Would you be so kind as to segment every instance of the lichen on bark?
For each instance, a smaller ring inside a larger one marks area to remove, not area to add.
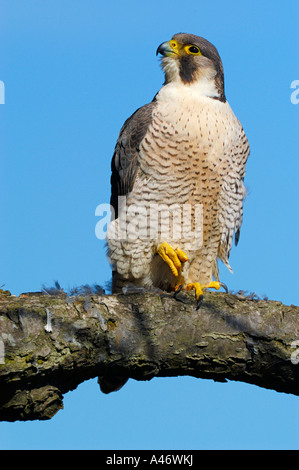
[[[196,311],[193,293],[180,293],[175,299],[173,294],[148,292],[125,295],[48,295],[41,293],[31,293],[17,297],[0,292],[0,338],[4,349],[3,359],[0,363],[0,419],[10,421],[18,420],[49,419],[63,407],[63,395],[85,380],[103,375],[130,377],[139,380],[149,380],[153,377],[188,375],[220,381],[233,380],[242,381],[286,393],[299,394],[299,365],[292,362],[293,344],[299,338],[298,307],[282,305],[282,303],[238,295],[207,292],[201,309]]]

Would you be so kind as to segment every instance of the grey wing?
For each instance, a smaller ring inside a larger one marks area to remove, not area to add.
[[[221,240],[218,253],[219,258],[231,269],[228,262],[232,245],[234,235],[235,233],[235,245],[238,244],[243,217],[243,202],[246,195],[246,190],[244,185],[245,169],[246,164],[250,151],[248,140],[242,127],[238,141],[233,150],[233,168],[229,175],[224,179],[222,189],[220,200],[220,205],[219,218],[222,228]]]
[[[118,196],[123,196],[129,193],[133,187],[139,162],[138,161],[140,144],[146,133],[152,119],[152,112],[156,103],[154,99],[152,102],[136,110],[134,114],[126,120],[120,132],[115,148],[112,160],[111,167],[112,174],[111,177],[111,196],[110,203],[114,210],[115,219],[118,217]]]

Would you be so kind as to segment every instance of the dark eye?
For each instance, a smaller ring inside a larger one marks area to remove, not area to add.
[[[198,54],[199,52],[199,48],[195,46],[190,46],[189,48],[189,52],[192,54]]]

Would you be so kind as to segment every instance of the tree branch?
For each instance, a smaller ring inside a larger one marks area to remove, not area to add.
[[[298,307],[284,305],[279,302],[259,300],[241,295],[207,292],[202,307],[196,312],[194,294],[182,291],[175,300],[172,294],[147,292],[133,294],[72,296],[61,295],[23,294],[19,297],[11,296],[2,292],[0,299],[0,420],[12,421],[19,420],[48,419],[63,407],[62,396],[85,380],[98,376],[122,376],[142,380],[148,380],[154,377],[187,375],[219,381],[233,380],[246,382],[278,391],[299,395],[299,367],[294,342],[299,339]]]

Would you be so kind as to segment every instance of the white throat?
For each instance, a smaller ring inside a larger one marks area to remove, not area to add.
[[[184,83],[180,80],[169,83],[163,86],[158,93],[156,98],[159,100],[173,101],[177,101],[179,99],[190,101],[198,101],[207,99],[212,98],[217,98],[220,96],[218,91],[215,85],[214,79],[201,78],[200,80],[193,82],[189,84]]]
[[[219,98],[220,96],[219,92],[216,87],[215,82],[215,71],[208,67],[203,69],[198,75],[197,80],[195,80],[190,83],[186,83],[181,79],[179,71],[179,65],[178,61],[171,58],[167,58],[163,60],[162,66],[165,73],[167,84],[162,88],[167,88],[168,90],[175,89],[177,94],[177,89],[183,87],[180,92],[189,93],[198,97],[206,97]]]

